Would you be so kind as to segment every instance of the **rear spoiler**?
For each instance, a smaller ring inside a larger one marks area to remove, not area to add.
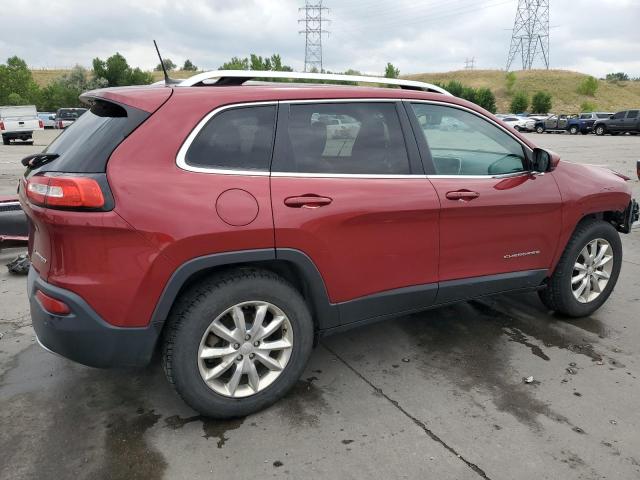
[[[84,93],[80,96],[80,100],[84,103],[91,105],[95,100],[100,99],[132,107],[150,113],[154,112],[168,100],[171,95],[173,90],[170,88],[158,88],[145,86],[143,87],[118,87],[101,89],[89,91]]]

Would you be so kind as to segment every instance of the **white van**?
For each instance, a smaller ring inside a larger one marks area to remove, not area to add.
[[[32,137],[33,131],[44,129],[44,123],[38,118],[36,106],[31,105],[29,106],[0,106],[0,131],[4,145],[9,145],[11,140],[19,139],[23,141],[32,141]]]

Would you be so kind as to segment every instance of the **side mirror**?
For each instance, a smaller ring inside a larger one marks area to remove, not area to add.
[[[553,171],[557,166],[560,159],[558,155],[553,152],[549,151],[539,148],[535,148],[533,151],[531,163],[531,170],[535,172],[540,172],[540,173]]]
[[[50,115],[49,118],[49,120],[55,120],[55,115]]]

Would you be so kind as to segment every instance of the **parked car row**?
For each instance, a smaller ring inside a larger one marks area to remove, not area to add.
[[[543,133],[563,133],[567,132],[573,135],[594,133],[598,135],[615,135],[627,133],[632,134],[640,134],[640,109],[631,109],[615,113],[609,112],[585,112],[577,115],[553,114],[497,114],[496,116],[509,125],[519,131]]]
[[[64,129],[73,123],[83,114],[88,110],[85,108],[59,108],[56,113],[50,112],[37,112],[35,105],[26,105],[24,106],[0,106],[0,132],[2,139],[4,145],[8,145],[14,140],[19,140],[23,142],[33,142],[33,132],[39,130],[50,128]]]

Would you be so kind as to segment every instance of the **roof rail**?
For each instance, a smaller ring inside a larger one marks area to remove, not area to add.
[[[445,89],[432,84],[416,81],[381,77],[352,75],[273,71],[231,70],[215,70],[197,74],[180,82],[177,86],[188,86],[209,85],[220,86],[241,85],[246,82],[255,79],[279,79],[314,80],[332,82],[344,82],[371,83],[399,87],[405,89],[433,92],[450,95]]]

